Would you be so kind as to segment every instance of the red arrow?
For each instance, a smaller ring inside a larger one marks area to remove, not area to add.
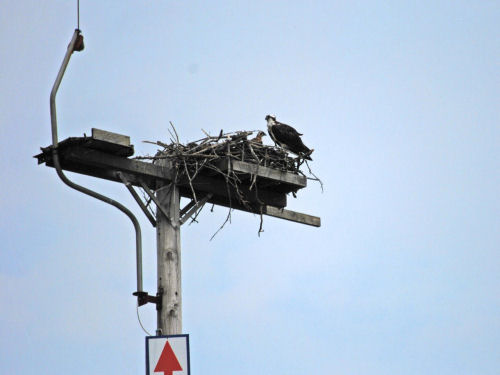
[[[166,343],[163,349],[157,364],[153,372],[162,372],[166,375],[173,375],[173,371],[181,371],[183,370],[177,358],[168,341]]]

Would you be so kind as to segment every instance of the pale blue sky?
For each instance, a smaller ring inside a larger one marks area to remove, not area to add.
[[[289,201],[289,208],[322,217],[322,227],[318,229],[265,217],[263,234],[258,238],[259,217],[236,212],[231,223],[212,241],[208,240],[224,220],[226,209],[203,212],[198,224],[182,228],[184,333],[190,333],[192,374],[362,374],[482,374],[498,374],[500,368],[499,149],[500,55],[500,2],[494,1],[109,1],[81,0],[81,25],[87,48],[73,57],[58,95],[59,139],[88,133],[95,127],[130,135],[138,155],[155,152],[141,140],[168,140],[168,121],[174,122],[183,142],[201,138],[201,128],[211,132],[265,128],[264,115],[271,113],[303,132],[305,143],[315,149],[312,169],[325,182],[325,193],[314,183]],[[4,1],[0,5],[0,166],[2,193],[0,197],[0,374],[144,374],[145,366],[144,334],[136,318],[134,238],[129,220],[115,209],[65,187],[52,169],[37,165],[32,156],[50,143],[49,93],[76,24],[76,1]],[[71,174],[75,180],[126,203],[141,218],[144,238],[145,290],[156,292],[155,233],[122,185]],[[156,312],[151,305],[140,309],[144,325],[154,333]]]

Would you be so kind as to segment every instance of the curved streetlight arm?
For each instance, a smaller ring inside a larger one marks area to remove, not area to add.
[[[120,203],[112,199],[73,182],[66,177],[61,168],[58,152],[57,115],[56,114],[56,95],[68,64],[71,56],[74,51],[79,51],[83,50],[83,37],[79,29],[76,29],[68,47],[67,51],[52,89],[50,96],[50,108],[52,136],[52,154],[54,166],[60,179],[68,186],[76,190],[114,206],[127,215],[133,223],[136,235],[136,257],[137,279],[137,295],[143,295],[142,272],[142,242],[141,229],[138,221],[131,211]]]

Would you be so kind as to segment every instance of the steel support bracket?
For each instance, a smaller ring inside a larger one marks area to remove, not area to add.
[[[148,303],[152,303],[156,304],[156,310],[161,310],[161,304],[162,306],[161,299],[161,295],[159,294],[156,296],[149,295],[147,292],[134,292],[133,295],[138,297],[138,306],[142,306]]]

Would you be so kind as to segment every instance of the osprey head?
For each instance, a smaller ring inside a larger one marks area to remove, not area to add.
[[[262,137],[266,135],[266,133],[262,131],[258,131],[258,132],[255,138],[251,139],[250,142],[259,143],[257,144],[262,144]]]
[[[270,119],[271,119],[275,121],[276,121],[276,116],[274,115],[267,115],[265,118],[266,122],[267,121]]]

